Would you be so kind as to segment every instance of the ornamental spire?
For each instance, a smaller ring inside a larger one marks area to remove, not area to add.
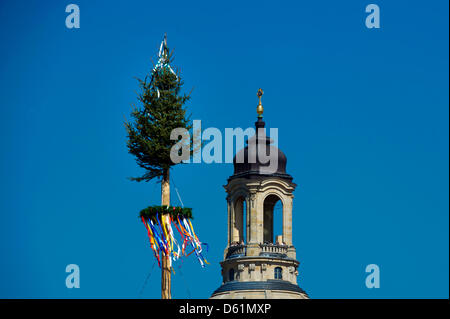
[[[262,115],[264,110],[262,105],[261,100],[263,93],[263,91],[260,87],[257,93],[257,95],[259,99],[259,103],[257,107],[258,118],[261,118],[262,120]]]

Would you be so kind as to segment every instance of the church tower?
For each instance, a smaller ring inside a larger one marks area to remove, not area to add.
[[[296,252],[292,239],[292,222],[293,192],[297,184],[292,182],[293,178],[286,171],[287,159],[283,152],[273,145],[273,141],[264,132],[265,123],[262,118],[263,110],[261,99],[263,93],[260,88],[258,92],[259,104],[257,108],[258,119],[255,124],[256,134],[247,140],[247,146],[236,154],[233,162],[234,166],[234,174],[228,178],[228,182],[224,187],[227,193],[228,229],[228,235],[227,246],[224,253],[224,259],[221,263],[223,283],[212,295],[211,299],[305,299],[309,297],[297,284],[298,267],[299,263],[296,259]],[[274,221],[278,218],[282,226],[282,234],[274,234]],[[262,149],[268,156],[263,160],[258,148]],[[278,164],[274,169],[269,167],[271,162]],[[282,207],[281,211],[274,210],[280,203]]]

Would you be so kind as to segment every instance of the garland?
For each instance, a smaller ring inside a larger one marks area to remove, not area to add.
[[[140,211],[140,218],[146,227],[151,247],[160,267],[161,267],[160,256],[170,256],[169,260],[177,261],[182,256],[188,256],[194,253],[203,268],[208,263],[202,252],[202,245],[205,245],[208,252],[208,244],[200,242],[194,230],[191,220],[193,217],[191,208],[172,207],[164,206],[150,206]],[[182,244],[180,246],[174,235],[172,224],[174,225],[180,235]]]
[[[141,210],[140,213],[140,217],[143,217],[147,219],[151,219],[156,222],[156,218],[157,214],[170,214],[171,218],[176,218],[177,216],[181,216],[189,219],[193,219],[192,210],[191,208],[173,207],[171,207],[163,205],[164,206],[150,206]]]

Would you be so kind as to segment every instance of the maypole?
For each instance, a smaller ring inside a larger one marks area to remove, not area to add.
[[[170,257],[163,254],[162,260],[161,271],[161,299],[171,299],[171,264]],[[161,182],[161,206],[170,206],[170,171],[166,169],[166,171]],[[162,221],[163,227],[170,224],[170,220],[168,218],[168,214],[164,214],[166,215],[162,215]]]
[[[183,106],[191,96],[181,94],[182,81],[179,73],[174,71],[170,64],[172,60],[172,54],[167,47],[167,39],[166,34],[159,48],[157,64],[153,68],[150,75],[146,76],[144,80],[138,79],[141,91],[137,98],[142,107],[133,109],[132,115],[134,122],[125,122],[128,135],[127,147],[130,153],[135,156],[138,165],[147,171],[141,176],[130,179],[136,181],[149,181],[155,178],[159,179],[161,183],[161,206],[151,206],[144,209],[140,212],[140,218],[147,230],[151,247],[161,269],[161,299],[171,299],[171,274],[173,270],[172,263],[183,255],[187,256],[194,252],[202,267],[207,263],[202,254],[202,245],[195,233],[191,222],[192,214],[191,209],[187,208],[170,206],[170,168],[177,164],[172,161],[170,155],[171,148],[178,142],[171,139],[171,131],[178,128],[183,128],[189,131],[193,127]],[[181,239],[181,247],[175,237],[174,227],[179,232]],[[189,151],[191,156],[194,152],[191,140]],[[187,254],[187,248],[192,248],[191,252]]]

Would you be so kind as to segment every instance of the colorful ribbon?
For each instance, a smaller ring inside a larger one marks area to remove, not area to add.
[[[178,215],[174,216],[165,212],[165,214],[156,213],[156,215],[152,217],[141,216],[141,220],[146,228],[150,243],[150,246],[158,262],[158,266],[161,267],[161,256],[169,256],[171,261],[176,261],[182,256],[188,256],[194,253],[201,266],[205,268],[205,264],[209,264],[201,252],[203,252],[202,245],[206,246],[206,253],[208,250],[208,245],[199,240],[194,230],[191,220],[182,215]],[[181,246],[175,237],[172,225],[174,225],[181,237]]]

